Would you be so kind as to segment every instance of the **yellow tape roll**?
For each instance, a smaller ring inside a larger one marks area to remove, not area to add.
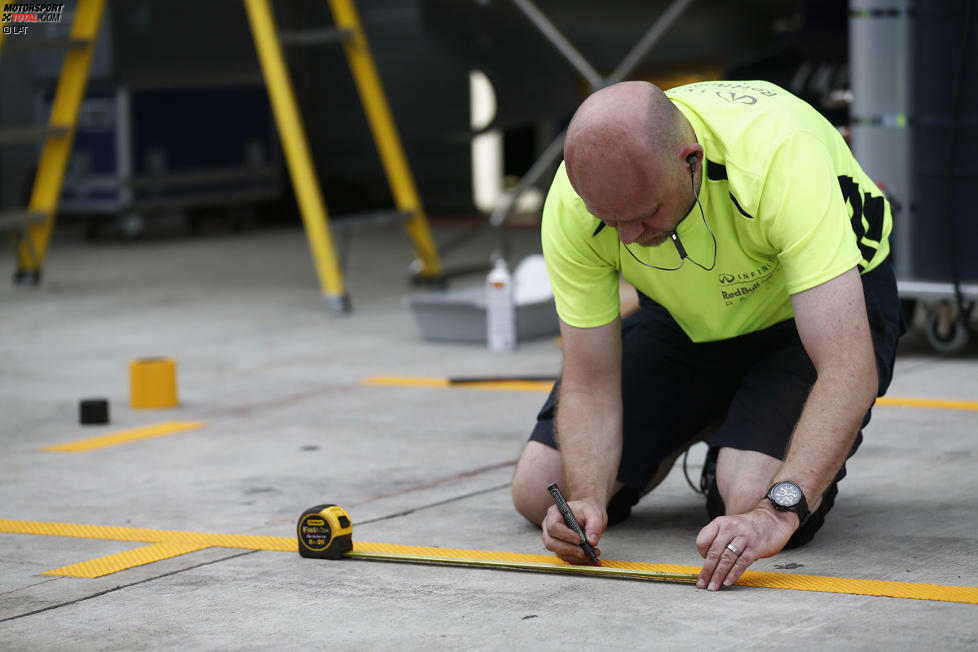
[[[178,405],[176,374],[176,361],[171,358],[142,358],[130,361],[129,369],[130,377],[130,407],[137,409],[150,409],[171,408]]]

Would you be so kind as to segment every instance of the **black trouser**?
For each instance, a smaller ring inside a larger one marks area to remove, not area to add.
[[[622,321],[623,451],[617,479],[627,486],[609,503],[609,520],[625,518],[664,460],[672,459],[695,435],[719,419],[722,423],[709,439],[711,450],[726,447],[755,451],[783,460],[791,436],[817,375],[791,319],[766,329],[731,339],[694,344],[664,308],[640,293],[640,310]],[[877,366],[879,395],[883,395],[891,380],[898,338],[905,332],[892,266],[888,262],[861,276]],[[554,417],[559,388],[558,381],[541,410],[530,439],[555,448]],[[706,486],[710,518],[724,513],[714,481]],[[835,501],[825,493],[821,518]],[[860,430],[849,454],[855,453],[863,438]],[[813,516],[811,536],[822,523]],[[836,482],[846,476],[844,464],[836,478]],[[863,426],[871,417],[868,411]]]

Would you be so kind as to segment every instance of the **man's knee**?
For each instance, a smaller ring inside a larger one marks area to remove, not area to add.
[[[710,518],[748,512],[764,498],[782,461],[759,453],[721,447],[712,478],[707,468],[704,477],[707,495],[707,508]],[[807,522],[800,526],[785,545],[785,549],[796,548],[810,541],[823,524],[827,513],[833,507],[838,490],[836,481],[831,484],[822,496],[810,504],[811,514]],[[712,463],[708,457],[707,467]],[[757,475],[751,479],[751,474]]]
[[[754,451],[741,450],[727,447],[719,449],[716,472],[716,483],[727,515],[746,513],[756,507],[764,497],[772,482],[774,476],[782,464],[782,460]]]
[[[521,455],[516,467],[511,488],[513,503],[517,511],[531,522],[539,526],[542,522],[549,507],[553,502],[547,488],[551,483],[560,481],[562,473],[560,454],[558,450],[536,441],[529,441]]]

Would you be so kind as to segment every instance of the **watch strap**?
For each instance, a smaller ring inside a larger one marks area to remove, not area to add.
[[[798,484],[792,481],[778,481],[772,485],[765,496],[771,503],[777,511],[792,511],[796,512],[799,518],[799,528],[807,522],[811,516],[811,512],[807,500],[803,491]],[[794,506],[783,506],[777,503],[772,496],[772,492],[776,487],[784,482],[788,482],[798,488],[800,499]]]

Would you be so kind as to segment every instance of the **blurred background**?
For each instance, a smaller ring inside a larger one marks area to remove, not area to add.
[[[705,79],[762,79],[775,82],[810,102],[844,133],[867,172],[887,190],[895,210],[894,255],[906,309],[914,311],[922,301],[934,346],[953,351],[964,344],[978,277],[978,224],[968,197],[978,185],[978,99],[973,0],[793,0],[693,1],[623,0],[601,3],[573,0],[358,0],[355,4],[429,222],[468,227],[436,244],[448,251],[470,232],[536,227],[543,198],[560,157],[545,157],[577,106],[595,87],[576,55],[604,81],[665,12],[678,11],[652,47],[632,65],[625,78],[650,80],[664,88]],[[302,223],[244,5],[240,0],[176,3],[159,0],[108,1],[102,14],[97,43],[57,208],[57,236],[91,241],[200,236],[205,233],[299,227]],[[332,39],[315,37],[335,24],[328,2],[281,0],[271,6],[332,229],[341,228],[345,216],[388,208],[395,202],[343,49]],[[42,145],[15,130],[47,124],[65,53],[41,45],[67,37],[78,2],[66,2],[61,22],[30,25],[30,35],[8,34],[0,54],[0,210],[15,211],[29,204]],[[456,270],[444,269],[443,279],[489,270],[488,251]]]

